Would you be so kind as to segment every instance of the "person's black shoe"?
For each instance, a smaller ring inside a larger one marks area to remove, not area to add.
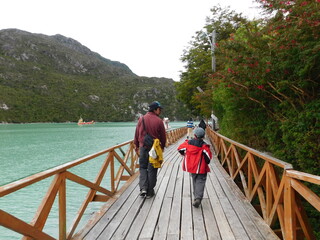
[[[193,203],[193,205],[196,209],[197,208],[199,207],[201,203],[201,199],[195,199]]]
[[[146,197],[147,193],[148,192],[144,189],[141,189],[140,192],[140,197]]]
[[[152,190],[147,193],[146,198],[148,199],[152,198],[155,194],[155,192],[153,188]]]

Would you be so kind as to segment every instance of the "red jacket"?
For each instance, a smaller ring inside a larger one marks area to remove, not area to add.
[[[184,157],[182,164],[182,167],[183,171],[186,171],[190,173],[203,174],[204,174],[211,171],[208,165],[205,160],[206,157],[210,162],[211,157],[212,159],[212,154],[210,150],[210,146],[202,141],[201,146],[196,146],[189,143],[193,143],[196,141],[199,143],[199,140],[187,140],[181,144],[178,148],[178,150]]]
[[[160,118],[159,116],[152,112],[148,112],[143,116],[146,129],[147,132],[155,139],[155,138],[159,139],[161,144],[161,148],[164,149],[166,142],[166,133],[165,128],[163,122]],[[142,117],[140,117],[138,123],[136,127],[134,139],[134,144],[138,147],[142,147],[143,145],[143,140],[146,133],[144,130],[142,122]]]

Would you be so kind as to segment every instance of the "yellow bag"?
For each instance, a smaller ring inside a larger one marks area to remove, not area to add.
[[[150,151],[149,152],[149,161],[155,169],[156,168],[161,168],[161,166],[163,162],[163,155],[161,146],[160,141],[159,139],[154,139],[154,142]]]

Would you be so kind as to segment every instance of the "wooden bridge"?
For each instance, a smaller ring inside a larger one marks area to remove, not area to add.
[[[224,170],[216,160],[212,162],[210,167],[212,171],[209,175],[206,187],[206,193],[201,207],[197,209],[192,206],[192,188],[189,174],[181,170],[181,164],[182,157],[177,151],[177,147],[181,140],[175,144],[170,146],[165,152],[165,163],[158,175],[158,183],[155,190],[156,196],[150,199],[146,199],[139,197],[139,187],[138,183],[139,177],[136,177],[120,197],[107,211],[97,215],[93,222],[78,235],[74,239],[181,239],[250,239],[279,239],[258,214],[244,197],[233,181],[229,181]]]
[[[180,164],[182,158],[175,149],[182,141],[187,129],[181,128],[168,133],[168,146],[165,151],[165,163],[159,172],[155,198],[147,199],[139,197],[137,159],[132,141],[121,144],[89,156],[43,172],[4,186],[0,187],[0,197],[14,193],[20,189],[47,178],[51,176],[55,177],[31,223],[27,223],[16,217],[0,209],[0,225],[22,234],[23,239],[56,239],[42,231],[57,195],[59,204],[59,239],[244,239],[315,239],[302,202],[308,203],[320,212],[320,199],[305,183],[320,185],[320,177],[293,170],[291,165],[261,153],[231,140],[209,129],[207,131],[207,137],[214,147],[217,157],[210,164],[211,171],[207,179],[205,195],[200,208],[193,208],[192,203],[192,188],[189,174],[181,171]],[[68,232],[66,224],[66,179],[87,187],[89,190]],[[95,181],[91,182],[70,172],[71,168],[103,155],[107,155],[97,175]],[[107,202],[81,230],[76,229],[88,205],[91,201],[102,201]],[[101,185],[107,169],[110,169],[110,189]],[[120,165],[117,169],[114,162],[119,161]],[[127,147],[126,151],[122,150]]]

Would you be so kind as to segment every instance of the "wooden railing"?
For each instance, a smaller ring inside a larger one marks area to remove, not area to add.
[[[182,137],[187,133],[187,127],[181,127],[181,128],[173,130],[174,131],[168,131],[166,135],[167,137],[167,144],[166,144],[167,146],[172,144],[174,143]]]
[[[114,146],[102,151],[76,160],[8,184],[0,187],[0,198],[10,194],[14,194],[19,190],[49,178],[53,176],[54,178],[45,195],[31,223],[28,223],[5,211],[0,208],[0,225],[11,230],[21,234],[24,239],[39,239],[43,240],[56,239],[43,231],[43,230],[56,198],[57,197],[58,204],[59,226],[56,227],[59,229],[59,239],[71,239],[90,202],[97,201],[105,202],[119,192],[122,181],[129,181],[136,177],[137,173],[138,159],[133,141],[127,141],[127,142]],[[67,221],[66,217],[67,213],[67,194],[66,181],[69,180],[88,188],[88,192],[79,209],[70,228],[70,230],[67,234]],[[97,173],[94,181],[90,181],[71,172],[74,167],[88,163],[91,159],[96,159],[103,156],[104,158],[102,165]],[[167,132],[168,145],[173,143],[186,134],[186,128],[180,128]],[[110,170],[110,190],[102,186],[102,182],[108,170]],[[119,162],[119,167],[116,168],[115,160]],[[126,151],[122,150],[127,147]]]
[[[292,165],[280,160],[267,155],[236,142],[221,135],[211,129],[207,129],[207,133],[214,147],[219,160],[222,165],[231,177],[237,184],[247,198],[257,210],[269,226],[277,233],[280,238],[288,240],[305,239],[316,239],[308,221],[307,215],[302,201],[308,203],[320,212],[320,199],[318,195],[310,189],[307,185],[320,185],[320,176],[313,175],[293,170]]]

